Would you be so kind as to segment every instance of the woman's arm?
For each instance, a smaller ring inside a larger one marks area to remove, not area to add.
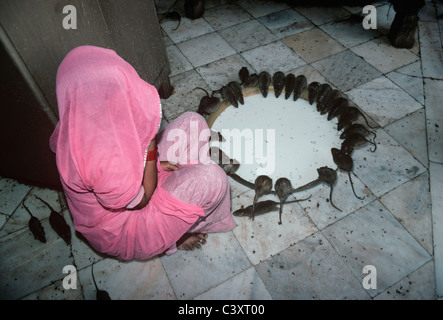
[[[143,185],[145,193],[140,203],[131,210],[137,210],[141,209],[147,205],[153,194],[156,188],[157,184],[157,156],[153,159],[149,159],[150,157],[148,156],[145,166],[143,180]],[[148,154],[155,151],[156,149],[155,139],[153,139],[150,144],[148,148]]]
[[[143,181],[143,185],[145,192],[142,199],[140,203],[130,210],[138,210],[143,208],[147,205],[153,194],[156,188],[157,184],[157,157],[152,160],[148,159],[151,158],[148,156],[145,166],[144,173]],[[167,161],[160,161],[160,165],[162,170],[169,171],[175,171],[181,166],[178,164],[171,163]],[[148,148],[148,154],[155,151],[156,149],[155,139],[153,139],[150,144]]]
[[[156,156],[152,159],[148,156],[146,163],[144,172],[143,185],[145,190],[145,194],[147,198],[148,203],[150,199],[156,188],[157,184],[157,156]],[[154,152],[156,152],[156,146],[155,139],[153,139],[150,144],[148,148],[148,154]]]

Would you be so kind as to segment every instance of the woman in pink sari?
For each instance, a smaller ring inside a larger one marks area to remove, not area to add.
[[[73,50],[65,57],[58,70],[56,88],[60,119],[50,139],[50,147],[56,154],[57,165],[75,227],[89,242],[98,251],[126,260],[133,259],[147,259],[162,253],[173,254],[178,248],[189,250],[204,244],[208,232],[223,232],[232,230],[235,226],[230,210],[230,194],[228,180],[223,170],[208,158],[209,129],[204,119],[195,112],[185,113],[169,124],[166,129],[157,135],[161,119],[161,105],[156,89],[141,79],[133,68],[112,50],[90,46],[82,46]]]

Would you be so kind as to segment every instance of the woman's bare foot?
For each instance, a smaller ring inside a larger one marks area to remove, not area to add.
[[[180,250],[193,250],[196,248],[200,249],[202,244],[203,246],[206,242],[207,234],[201,233],[185,233],[177,242],[177,248]]]

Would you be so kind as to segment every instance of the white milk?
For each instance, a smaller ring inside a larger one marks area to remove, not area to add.
[[[265,174],[271,177],[274,182],[280,177],[285,177],[291,180],[293,187],[300,186],[313,180],[318,177],[317,168],[324,166],[336,169],[331,152],[332,147],[340,148],[341,142],[337,129],[337,118],[327,121],[327,114],[321,115],[316,109],[316,103],[309,105],[308,101],[301,98],[294,102],[292,96],[286,101],[283,92],[278,99],[270,91],[266,99],[260,94],[253,95],[245,98],[245,103],[237,108],[230,106],[220,114],[213,124],[212,129],[221,133],[227,141],[222,143],[212,142],[210,146],[218,146],[231,158],[238,160],[241,164],[237,174],[252,183],[258,175]]]

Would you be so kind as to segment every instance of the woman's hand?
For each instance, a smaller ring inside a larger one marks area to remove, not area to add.
[[[160,165],[162,169],[162,170],[167,171],[173,171],[177,170],[180,166],[181,165],[173,163],[166,161],[160,161]]]

